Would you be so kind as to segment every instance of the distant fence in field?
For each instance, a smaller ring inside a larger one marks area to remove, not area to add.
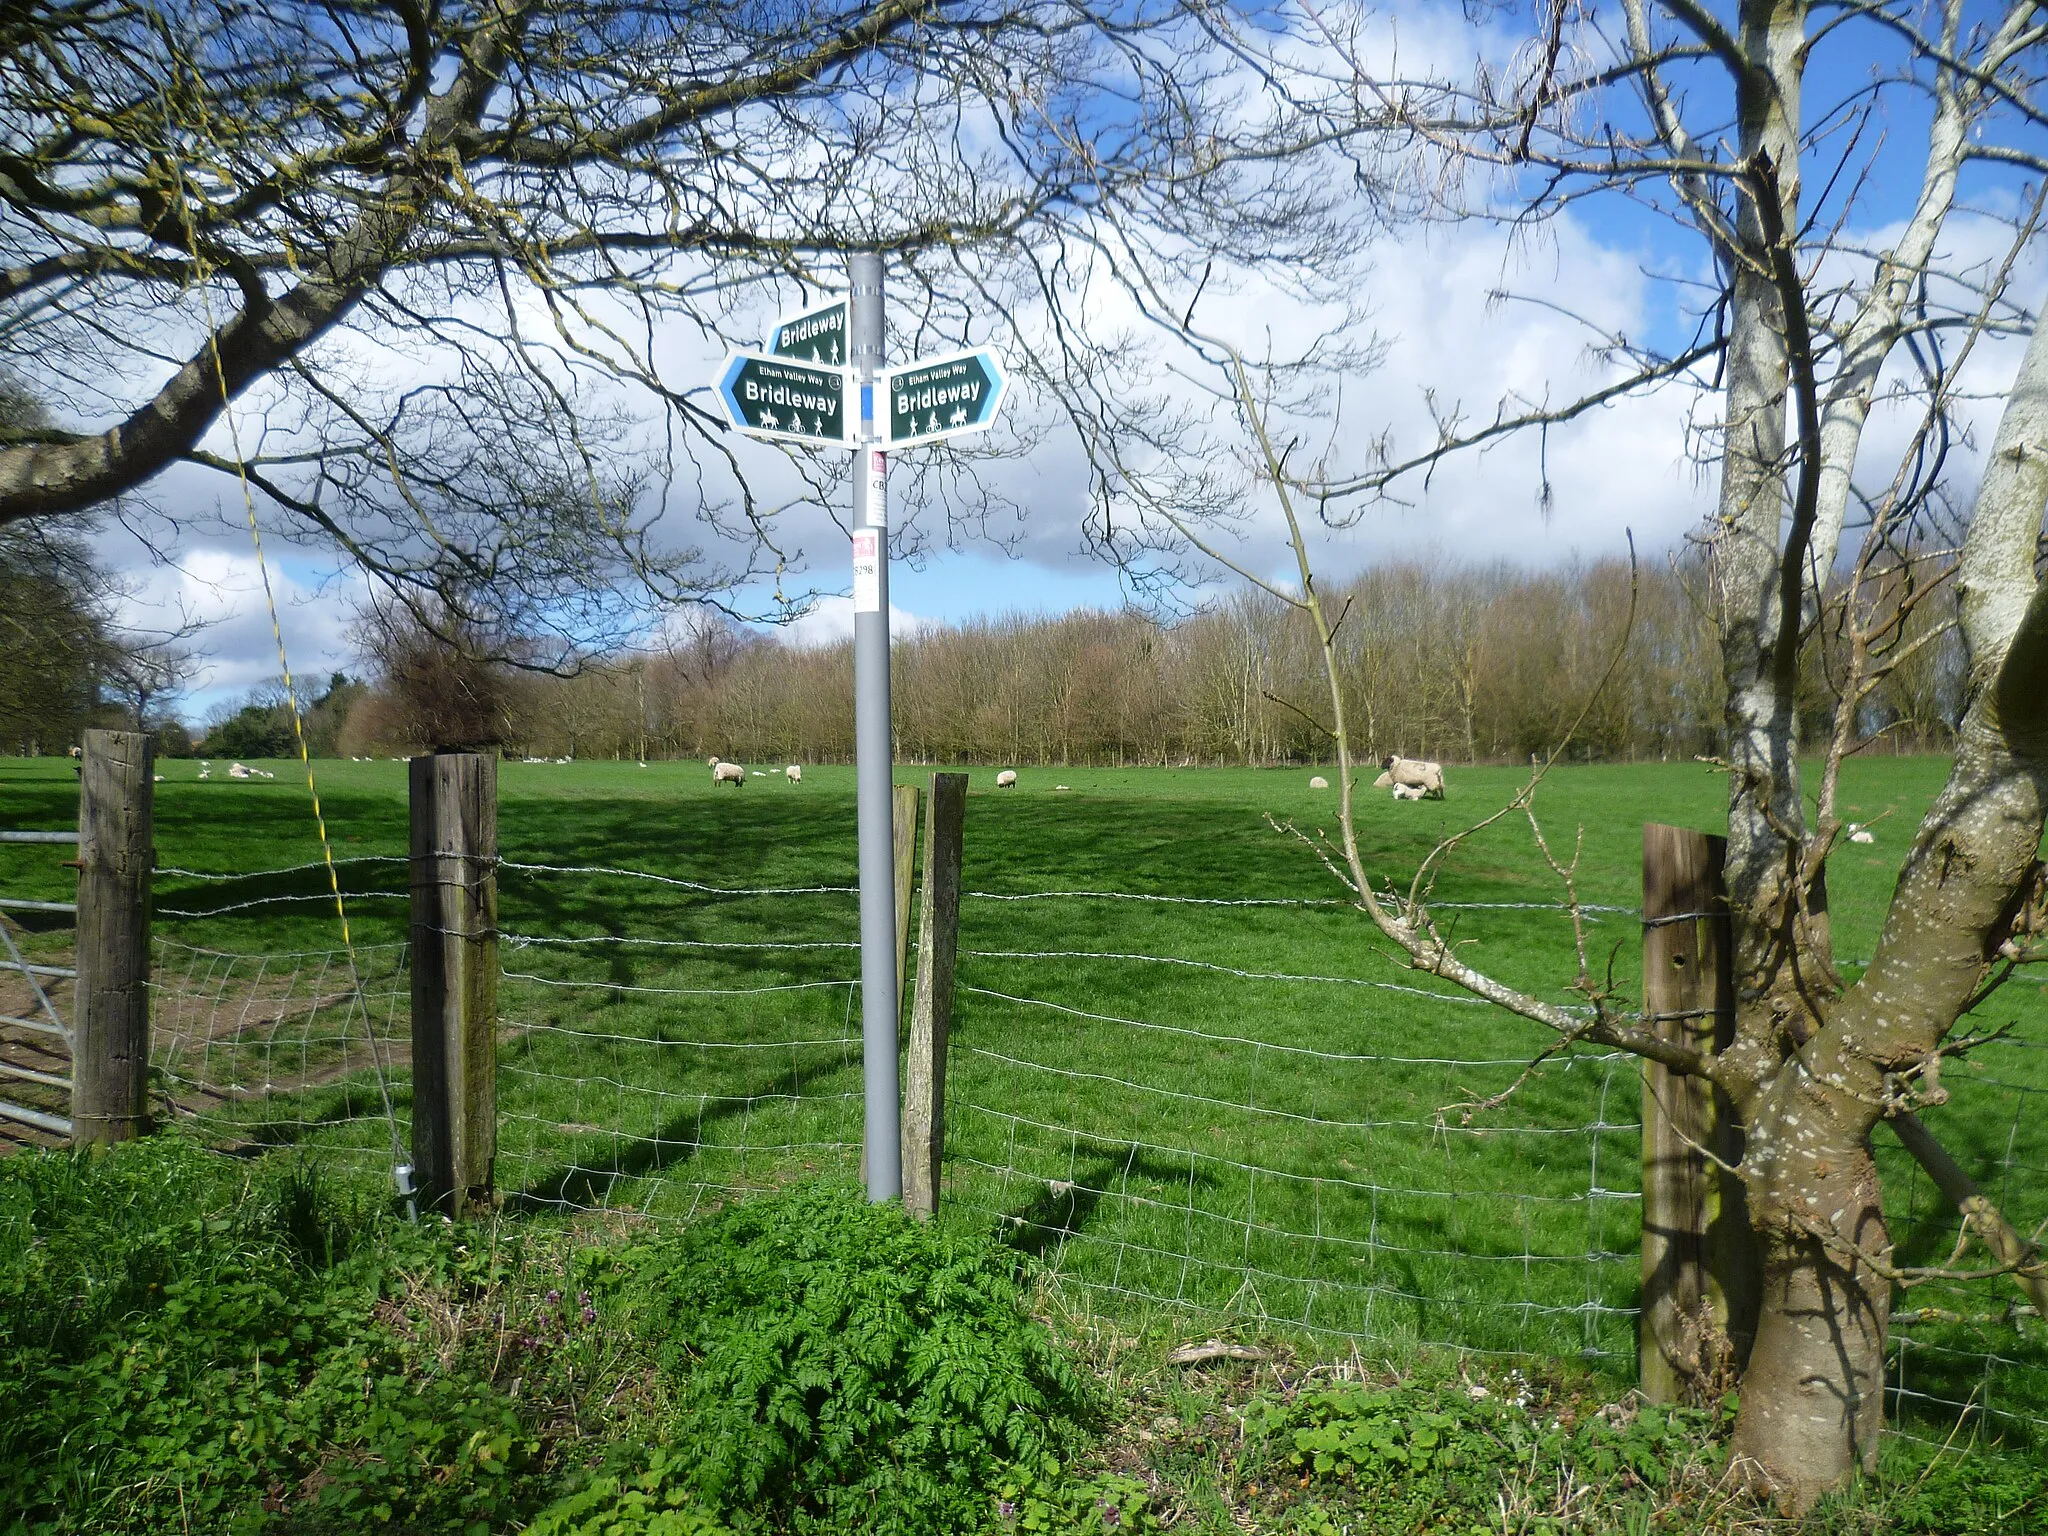
[[[1103,910],[1185,911],[1232,918],[1343,911],[1345,903],[1249,892],[1230,897],[1121,890],[965,890],[946,1105],[944,1201],[1037,1256],[1077,1300],[1174,1308],[1219,1331],[1280,1329],[1391,1347],[1420,1344],[1522,1357],[1573,1357],[1625,1375],[1637,1350],[1642,1269],[1640,1063],[1590,1048],[1560,1056],[1499,1108],[1468,1118],[1458,1109],[1511,1087],[1529,1065],[1528,1029],[1444,985],[1247,961],[1241,948],[1090,945]],[[489,864],[511,915],[495,918],[496,1187],[507,1203],[676,1215],[801,1179],[856,1174],[862,1129],[855,886],[834,876],[785,884],[721,884],[645,868],[504,859]],[[200,942],[213,920],[303,909],[308,934],[333,927],[324,863],[253,872],[157,869],[156,915],[177,929],[151,948],[151,1101],[157,1112],[222,1145],[288,1147],[381,1173],[414,1146],[414,946],[400,941],[246,954]],[[1909,1292],[1894,1330],[1890,1385],[1897,1404],[2048,1432],[2048,1351],[2043,1324],[1993,1285]],[[2006,1038],[1948,1076],[1951,1122],[1972,1127],[1971,1158],[1998,1171],[1986,1193],[2032,1221],[2048,1184],[2048,1040]],[[1880,1145],[1899,1245],[1941,1261],[1957,1221],[1911,1158]],[[419,898],[420,860],[380,854],[341,861],[352,910],[391,910]],[[657,925],[621,921],[650,892],[676,905]],[[1470,903],[1479,910],[1559,911],[1520,903]],[[1639,913],[1607,906],[1594,915],[1628,925]]]

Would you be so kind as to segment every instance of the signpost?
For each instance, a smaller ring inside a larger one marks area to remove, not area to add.
[[[1008,384],[994,353],[986,350],[971,350],[916,362],[884,372],[884,390],[888,406],[885,442],[892,448],[902,448],[988,428],[993,423]]]
[[[817,362],[839,367],[847,362],[848,302],[840,299],[814,309],[780,319],[771,331],[767,350],[780,357]]]
[[[866,1169],[869,1199],[879,1202],[900,1197],[902,1190],[898,1040],[900,1011],[894,881],[886,481],[888,452],[990,427],[1007,391],[1005,376],[993,351],[971,350],[885,369],[881,255],[855,253],[849,257],[847,297],[780,320],[770,333],[767,353],[735,352],[721,369],[718,393],[733,425],[750,436],[855,451],[852,516],[857,785]]]
[[[775,357],[743,352],[730,355],[721,372],[719,390],[731,421],[750,435],[835,447],[851,447],[858,441],[848,400],[847,377],[845,369],[792,362]]]

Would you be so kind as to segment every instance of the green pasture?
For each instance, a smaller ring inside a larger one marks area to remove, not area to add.
[[[1502,1108],[1466,1119],[1456,1106],[1508,1088],[1545,1036],[1408,970],[1377,940],[1303,838],[1335,831],[1333,793],[1309,789],[1310,769],[1027,769],[1015,791],[974,769],[967,820],[959,1005],[950,1086],[946,1201],[958,1220],[995,1221],[1110,1308],[1175,1304],[1222,1325],[1582,1358],[1625,1377],[1633,1371],[1640,1093],[1635,1065],[1584,1050],[1544,1068]],[[860,1128],[855,898],[855,864],[852,770],[826,767],[714,787],[703,764],[502,764],[500,837],[503,872],[499,1187],[532,1209],[603,1204],[682,1214],[710,1199],[856,1166]],[[276,778],[239,783],[170,761],[157,788],[159,1045],[168,1088],[214,1136],[351,1151],[371,1168],[389,1157],[377,1067],[404,1122],[405,767],[395,762],[316,764],[363,982],[381,1046],[368,1055],[322,871],[256,875],[320,859],[310,802],[297,764],[263,764]],[[1997,994],[1979,1022],[2014,1032],[1948,1075],[1953,1101],[1927,1115],[1937,1134],[2026,1230],[2048,1215],[2048,986],[2032,979]],[[1562,767],[1537,798],[1544,833],[1594,907],[1635,907],[1643,821],[1716,826],[1724,782],[1692,763]],[[1435,890],[1470,958],[1516,984],[1568,1002],[1573,959],[1561,888],[1518,816],[1478,834],[1444,865]],[[1904,1298],[1944,1315],[1900,1328],[1902,1401],[2048,1419],[2048,1352],[2041,1323],[2010,1317],[2006,1291],[1989,1285]],[[1867,959],[1910,831],[1944,778],[1942,760],[1874,758],[1845,770],[1846,814],[1878,823],[1875,845],[1843,847],[1828,872],[1840,956]],[[1454,768],[1445,802],[1359,802],[1369,867],[1403,882],[1435,841],[1504,803],[1521,771]],[[1954,1220],[1888,1137],[1879,1150],[1904,1261],[1938,1264],[1954,1242]],[[64,826],[76,812],[69,762],[0,760],[0,827]],[[1640,933],[1631,911],[1611,911],[1587,930],[1594,966],[1634,998]],[[0,848],[0,894],[62,898],[70,884],[52,849]],[[1310,904],[1220,906],[1045,893],[1088,892]],[[31,920],[33,945],[58,954],[65,931]],[[603,866],[652,873],[717,890],[598,872]],[[251,876],[209,882],[176,870]]]

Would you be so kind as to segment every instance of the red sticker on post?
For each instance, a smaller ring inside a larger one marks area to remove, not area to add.
[[[881,612],[880,546],[880,532],[874,529],[858,529],[853,532],[853,588],[854,612]]]
[[[873,527],[882,528],[888,527],[887,486],[887,454],[881,450],[867,450],[867,491],[868,521]]]

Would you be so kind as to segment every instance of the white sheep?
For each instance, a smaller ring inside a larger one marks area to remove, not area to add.
[[[784,776],[787,782],[793,784],[801,784],[803,775],[801,765],[792,764],[785,767]]]
[[[1382,761],[1384,771],[1374,784],[1374,788],[1418,788],[1430,798],[1444,799],[1444,777],[1441,765],[1435,761],[1413,760],[1391,754]],[[1420,798],[1420,796],[1404,796],[1401,798]]]
[[[250,771],[243,763],[235,762],[230,765],[228,772],[230,777],[239,780],[250,778]]]
[[[1318,775],[1312,777],[1309,783],[1310,790],[1324,790],[1330,787],[1327,779],[1322,776]]]
[[[1002,770],[996,777],[995,784],[998,789],[1005,789],[1016,788],[1018,781],[1018,776],[1015,770]]]
[[[1847,827],[1847,833],[1849,841],[1859,844],[1873,844],[1875,840],[1874,834],[1864,825],[1850,822]]]
[[[707,766],[711,767],[715,769],[719,764],[721,760],[718,756],[712,754],[707,760]]]
[[[743,785],[747,774],[742,765],[720,761],[712,766],[712,778],[714,784],[730,782],[736,787]]]
[[[1425,792],[1420,785],[1392,784],[1391,790],[1393,798],[1398,801],[1418,801],[1424,798]]]

